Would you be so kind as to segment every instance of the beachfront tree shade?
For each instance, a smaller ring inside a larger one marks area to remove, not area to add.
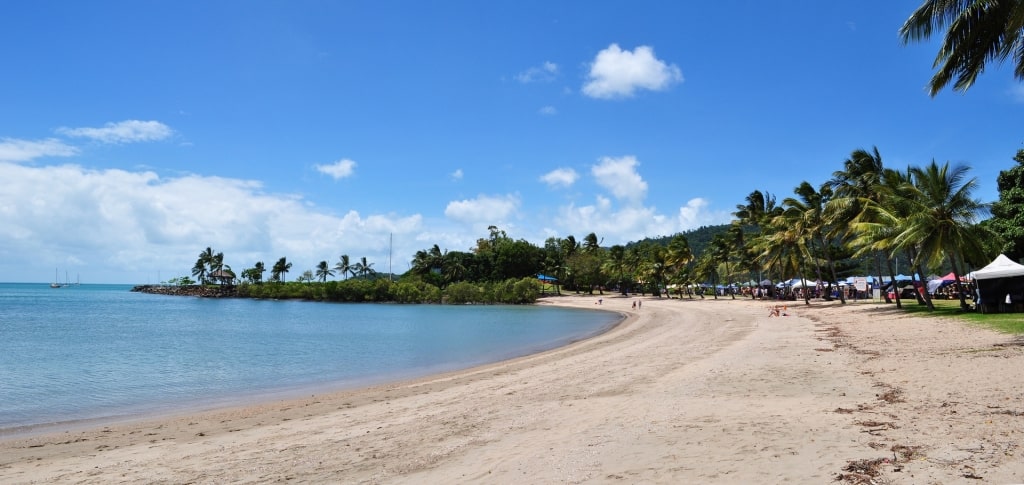
[[[1024,0],[925,0],[911,15],[899,30],[899,35],[904,43],[928,40],[937,31],[946,29],[943,40],[933,64],[937,70],[928,85],[929,95],[934,96],[954,80],[953,89],[962,92],[968,90],[990,62],[1002,62],[1011,57],[1013,61],[1015,78],[1024,81]]]

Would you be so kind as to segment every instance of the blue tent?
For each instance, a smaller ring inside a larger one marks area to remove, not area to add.
[[[557,281],[557,278],[552,277],[541,274],[538,274],[537,277],[540,280],[546,282],[552,282]]]

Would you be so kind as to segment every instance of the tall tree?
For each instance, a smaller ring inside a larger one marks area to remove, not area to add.
[[[334,268],[344,279],[347,279],[349,275],[353,273],[353,267],[351,263],[349,255],[343,253],[339,258],[339,259]]]
[[[327,261],[324,260],[318,263],[316,271],[316,277],[324,284],[329,276],[334,276],[334,271],[332,271]]]
[[[1014,167],[1000,172],[997,178],[997,187],[999,194],[999,200],[991,204],[992,217],[987,221],[989,228],[998,235],[1002,240],[1001,252],[1011,259],[1019,262],[1024,260],[1024,149],[1018,151],[1014,159],[1018,164]]]
[[[906,229],[896,239],[897,244],[908,244],[915,240],[920,246],[920,257],[931,266],[937,266],[945,258],[953,270],[962,310],[968,308],[960,278],[962,274],[958,263],[961,258],[979,258],[984,252],[980,234],[975,227],[978,217],[987,211],[987,205],[972,197],[972,191],[978,187],[976,178],[967,179],[968,167],[960,165],[950,167],[948,161],[940,167],[934,160],[926,167],[910,167],[915,195],[912,199],[917,205],[908,221]]]
[[[879,204],[882,193],[879,189],[883,182],[884,168],[882,158],[876,146],[871,152],[861,149],[854,150],[843,164],[843,169],[833,173],[833,178],[826,183],[833,191],[833,196],[826,205],[826,216],[836,228],[847,227],[860,217],[870,204]],[[882,274],[882,260],[891,258],[888,250],[876,250],[874,254],[876,274],[880,283]],[[887,293],[883,293],[886,303],[891,302]]]
[[[835,270],[835,265],[831,256],[830,243],[826,240],[825,235],[829,231],[824,214],[825,207],[832,193],[831,187],[827,183],[816,190],[809,182],[803,181],[795,190],[796,198],[787,198],[782,202],[786,209],[794,211],[792,219],[797,227],[808,240],[809,257],[818,269],[818,278],[822,280],[817,260],[824,260],[830,272],[827,292],[831,293],[832,282],[838,283],[838,277]],[[839,292],[840,299],[842,304],[846,303],[843,292]],[[832,300],[829,293],[825,300]]]
[[[288,262],[285,257],[281,257],[273,266],[271,271],[272,275],[272,280],[277,281],[284,282],[286,279],[286,275],[292,267],[292,263]]]
[[[899,34],[904,43],[929,39],[936,30],[947,29],[941,46],[933,64],[937,70],[928,85],[930,95],[934,96],[955,78],[954,90],[964,92],[970,88],[989,62],[1001,62],[1012,57],[1015,65],[1014,74],[1017,79],[1024,81],[1024,0],[925,0],[911,15],[899,30]]]

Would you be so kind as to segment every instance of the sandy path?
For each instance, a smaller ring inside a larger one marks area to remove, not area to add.
[[[963,483],[1024,481],[1024,464],[1016,457],[1024,426],[1020,403],[1024,386],[1018,372],[1024,359],[1019,346],[993,346],[1011,338],[959,325],[901,316],[874,304],[791,306],[788,317],[768,318],[765,304],[735,300],[644,300],[641,311],[631,311],[631,299],[605,296],[602,309],[636,314],[612,332],[564,348],[492,366],[412,382],[261,405],[0,442],[0,482],[147,483],[303,482],[362,483],[830,483],[841,475],[851,483]],[[553,304],[595,308],[595,297],[563,297]],[[890,463],[868,463],[896,455]],[[851,461],[865,465],[844,470]]]

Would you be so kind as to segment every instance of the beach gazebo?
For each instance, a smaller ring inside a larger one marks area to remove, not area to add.
[[[216,281],[222,285],[230,285],[234,282],[235,276],[232,272],[221,269],[214,272],[208,275],[209,279]]]

